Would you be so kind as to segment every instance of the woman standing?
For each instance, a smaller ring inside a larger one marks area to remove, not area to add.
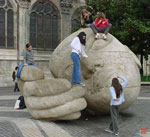
[[[83,48],[83,45],[87,44],[86,43],[86,34],[84,32],[80,32],[78,36],[74,38],[72,42],[71,43],[72,51],[71,56],[73,63],[72,79],[72,85],[75,86],[79,86],[77,85],[81,86],[85,86],[86,85],[81,82],[80,67],[80,56],[87,57],[88,57],[85,52]]]
[[[118,121],[119,109],[119,108],[122,103],[123,102],[125,101],[124,96],[123,90],[125,87],[127,83],[127,79],[126,78],[122,76],[117,76],[119,77],[115,78],[112,79],[112,84],[110,88],[111,97],[110,108],[111,117],[111,121],[110,125],[108,129],[105,129],[106,132],[113,133],[116,135],[119,135]],[[117,78],[119,78],[123,80],[124,81],[120,84],[118,79]]]

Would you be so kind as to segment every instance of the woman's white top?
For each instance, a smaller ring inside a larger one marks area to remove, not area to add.
[[[116,97],[116,93],[114,88],[112,85],[110,88],[111,98],[112,96],[111,100],[110,105],[118,105],[123,104],[121,103],[125,101],[124,96],[124,92],[122,91],[121,95],[120,93],[119,101],[115,101],[114,99],[118,98]],[[121,83],[122,89],[124,89],[128,81],[125,77],[121,76],[119,77],[124,81]]]
[[[78,54],[78,51],[80,51],[83,57],[88,57],[84,50],[83,46],[80,41],[78,37],[75,37],[71,43],[72,51],[73,52]]]

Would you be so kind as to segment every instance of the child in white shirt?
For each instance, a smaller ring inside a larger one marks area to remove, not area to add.
[[[84,32],[80,32],[78,36],[74,38],[72,42],[71,43],[72,50],[71,57],[73,62],[73,66],[72,79],[72,85],[75,86],[79,85],[81,86],[85,86],[85,84],[81,82],[80,69],[80,56],[84,57],[88,57],[85,52],[83,48],[83,44],[84,46],[86,42],[86,34]]]

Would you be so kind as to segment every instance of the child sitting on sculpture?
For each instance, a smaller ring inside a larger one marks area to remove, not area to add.
[[[96,38],[100,38],[100,34],[98,33],[103,33],[103,34],[102,36],[105,41],[107,38],[107,36],[106,36],[110,29],[111,29],[112,25],[113,24],[108,23],[108,19],[105,18],[105,14],[103,12],[99,12],[97,18],[95,20],[94,24],[90,25],[91,29],[93,30],[94,34],[96,34],[95,38],[98,39]]]
[[[82,9],[81,16],[81,27],[89,27],[92,23],[93,25],[93,21],[92,14],[90,12],[85,9]]]
[[[28,43],[26,45],[26,50],[24,52],[24,56],[23,54],[24,58],[24,62],[23,63],[19,65],[17,73],[17,78],[20,78],[20,74],[23,67],[29,65],[37,66],[34,64],[34,51],[32,49],[32,45]]]

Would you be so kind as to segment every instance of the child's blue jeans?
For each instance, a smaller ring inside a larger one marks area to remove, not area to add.
[[[16,76],[18,78],[20,78],[20,74],[23,67],[24,67],[24,63],[23,63],[19,65]],[[26,63],[26,64],[35,66],[38,67],[34,64],[30,63]]]
[[[78,54],[73,52],[72,51],[71,56],[73,62],[73,66],[72,77],[72,83],[80,83],[81,82],[80,69],[80,59]]]

